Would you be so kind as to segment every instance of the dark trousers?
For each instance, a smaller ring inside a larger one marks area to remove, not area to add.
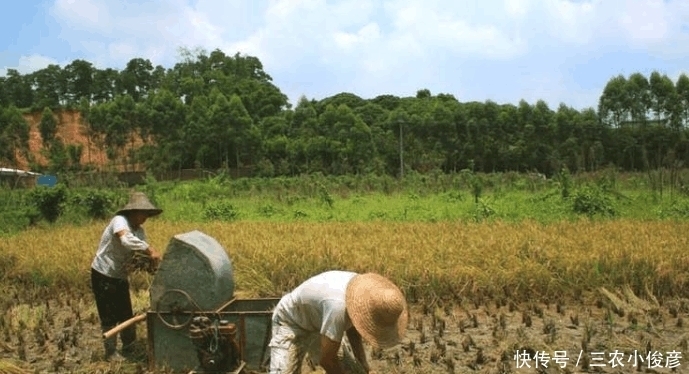
[[[132,305],[129,290],[129,282],[125,280],[108,277],[91,268],[91,283],[101,324],[102,331],[106,331],[127,320],[133,317]],[[123,347],[127,347],[136,340],[136,334],[135,325],[123,330],[120,336],[122,341]],[[106,353],[113,353],[116,338],[106,343]]]

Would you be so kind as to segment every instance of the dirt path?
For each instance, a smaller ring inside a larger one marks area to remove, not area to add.
[[[689,365],[682,355],[686,352],[689,327],[686,322],[689,300],[678,300],[659,305],[639,300],[609,302],[610,298],[601,297],[598,302],[594,299],[584,305],[551,305],[522,303],[518,304],[491,301],[484,305],[414,306],[406,341],[399,347],[382,352],[370,352],[373,370],[378,373],[575,373],[581,372],[624,373],[646,372],[650,373],[689,372]],[[111,364],[100,361],[102,347],[95,309],[88,298],[71,302],[65,297],[34,304],[10,304],[0,321],[0,358],[15,360],[33,372],[144,373],[146,365],[145,324],[138,324],[140,357],[126,364]],[[674,362],[672,351],[677,352],[679,362]],[[639,360],[634,368],[634,352]],[[556,363],[556,355],[566,355]],[[668,367],[674,364],[680,365],[673,370]]]

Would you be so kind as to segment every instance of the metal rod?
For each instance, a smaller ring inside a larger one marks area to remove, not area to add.
[[[239,325],[241,333],[240,344],[240,359],[245,361],[246,357],[245,351],[246,347],[246,327],[244,315],[240,315],[239,321]]]
[[[268,350],[268,346],[270,342],[270,340],[272,336],[272,318],[269,318],[268,321],[265,336],[264,334],[264,339],[262,349],[261,358],[262,362],[258,365],[262,365],[265,363],[263,362],[266,357],[266,353]],[[265,367],[261,367],[262,370]]]
[[[234,297],[227,302],[219,307],[215,312],[215,313],[219,313],[221,312],[228,307],[238,299],[235,297]]]
[[[160,312],[153,312],[154,314],[167,315],[198,315],[202,316],[225,315],[247,315],[251,316],[256,315],[272,315],[272,311],[227,311],[223,312],[211,311],[197,311],[193,312],[187,311],[164,311]]]
[[[153,318],[151,317],[152,313],[150,311],[147,315],[147,321],[146,319],[147,327],[147,342],[148,348],[147,346],[148,354],[148,367],[150,372],[154,372],[156,364],[155,359],[154,334]]]

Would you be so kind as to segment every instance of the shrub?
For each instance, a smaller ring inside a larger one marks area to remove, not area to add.
[[[204,210],[204,217],[209,220],[213,220],[230,221],[237,219],[239,215],[235,207],[229,201],[223,200],[218,200],[220,201],[213,202],[207,205]]]
[[[615,216],[616,212],[610,198],[602,191],[600,187],[594,187],[586,186],[576,191],[572,199],[572,208],[575,213],[580,214],[585,214],[589,216],[593,216],[599,214],[607,216]]]
[[[75,195],[73,198],[73,202],[84,207],[87,215],[91,218],[101,219],[107,217],[114,208],[115,204],[118,200],[116,194],[110,191],[106,190],[91,189],[83,192],[83,193]]]
[[[558,174],[557,178],[560,185],[561,194],[562,198],[566,199],[570,197],[573,181],[570,173],[567,168],[563,168]]]
[[[475,221],[480,222],[490,217],[495,215],[495,209],[483,200],[479,200],[474,209],[473,217]]]
[[[271,217],[276,214],[280,213],[280,210],[271,204],[265,204],[258,209],[260,215],[264,217]]]
[[[323,183],[319,182],[316,183],[320,199],[320,200],[330,208],[333,208],[334,204],[334,200],[328,190]]]
[[[151,203],[157,207],[161,207],[157,193],[161,190],[161,185],[155,178],[151,173],[147,173],[144,179],[144,184],[140,188],[141,192],[145,193]]]
[[[37,224],[40,219],[40,213],[32,206],[28,207],[23,207],[2,212],[0,215],[0,233],[11,233],[23,230],[27,227]]]
[[[475,203],[478,204],[483,192],[483,182],[480,177],[474,175],[472,179],[471,180],[471,188],[472,194],[474,197]]]
[[[53,187],[39,186],[31,191],[28,196],[30,203],[37,209],[41,216],[49,222],[53,223],[61,216],[64,211],[64,205],[68,197],[67,190],[64,185],[59,184]]]

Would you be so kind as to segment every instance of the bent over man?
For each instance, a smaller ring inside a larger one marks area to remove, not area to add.
[[[344,373],[337,356],[342,340],[346,335],[354,355],[366,372],[370,371],[362,341],[378,348],[387,348],[398,344],[405,334],[408,321],[408,307],[404,296],[399,288],[385,277],[374,273],[359,274],[354,272],[333,270],[321,273],[310,278],[289,293],[283,296],[273,312],[270,365],[270,374],[297,374],[301,372],[302,363],[307,353],[312,363],[320,365],[329,374],[337,374]]]

